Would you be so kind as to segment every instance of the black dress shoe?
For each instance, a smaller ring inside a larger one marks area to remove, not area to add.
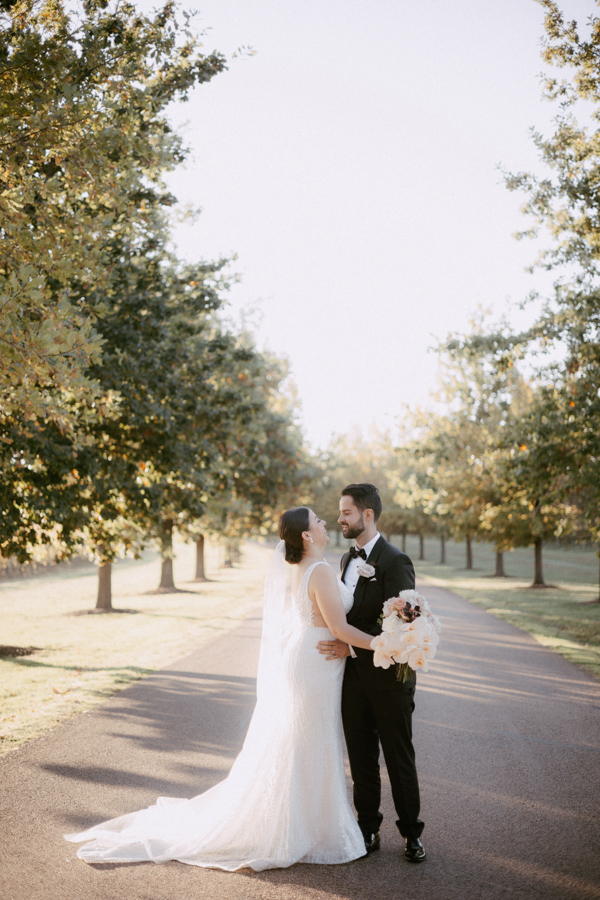
[[[423,861],[426,857],[426,852],[419,838],[406,838],[404,856],[408,861],[417,863]]]
[[[380,838],[379,833],[370,834],[363,832],[363,838],[364,838],[367,855],[379,849],[380,849]]]

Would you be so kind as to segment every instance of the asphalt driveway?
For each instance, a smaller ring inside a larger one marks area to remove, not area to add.
[[[260,619],[256,617],[185,658],[13,752],[0,761],[0,896],[5,900],[303,900],[453,900],[511,898],[562,900],[600,897],[600,684],[527,636],[444,589],[424,588],[444,623],[443,639],[430,673],[418,677],[415,740],[422,792],[427,862],[413,867],[402,859],[388,786],[385,782],[381,852],[344,866],[302,866],[261,873],[224,873],[175,863],[89,866],[76,858],[77,845],[66,843],[61,835],[151,804],[160,795],[187,797],[201,792],[223,778],[241,746],[253,706]]]

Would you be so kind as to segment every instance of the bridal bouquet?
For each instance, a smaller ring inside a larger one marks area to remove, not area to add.
[[[386,601],[383,606],[382,633],[372,640],[371,646],[374,651],[374,665],[387,669],[394,663],[399,663],[397,679],[404,682],[407,678],[409,669],[427,671],[429,666],[427,662],[435,657],[441,629],[440,620],[431,611],[427,600],[415,590],[403,590],[397,596]]]

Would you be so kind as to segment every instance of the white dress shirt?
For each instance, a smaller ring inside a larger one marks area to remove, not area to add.
[[[353,595],[359,578],[358,569],[360,564],[364,561],[360,556],[349,560],[343,580],[345,584]],[[378,531],[375,536],[362,548],[366,554],[367,560],[373,549],[380,537],[380,533]]]

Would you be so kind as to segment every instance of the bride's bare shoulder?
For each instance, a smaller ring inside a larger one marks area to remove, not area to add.
[[[330,587],[337,584],[338,579],[333,569],[329,564],[325,562],[326,563],[315,566],[310,578],[310,589],[319,591]]]
[[[314,564],[303,560],[300,564],[293,566],[292,579],[292,589],[295,590],[299,587],[307,572]],[[323,566],[317,565],[311,574],[309,579],[309,583],[313,582],[314,571],[325,567]]]

